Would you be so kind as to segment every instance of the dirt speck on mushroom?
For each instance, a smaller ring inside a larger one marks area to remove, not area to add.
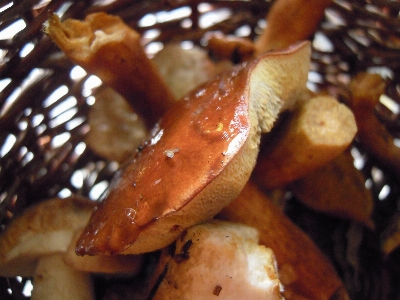
[[[220,293],[222,289],[222,287],[218,285],[216,285],[213,291],[213,295],[219,296]]]

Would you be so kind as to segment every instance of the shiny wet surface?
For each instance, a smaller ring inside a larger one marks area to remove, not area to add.
[[[248,136],[250,128],[248,113],[248,102],[246,96],[248,67],[240,71],[235,70],[203,86],[188,97],[176,104],[153,129],[152,134],[140,151],[115,177],[105,198],[98,206],[78,243],[77,250],[79,254],[117,253],[127,248],[136,238],[143,227],[154,221],[182,208],[198,193],[220,173],[242,146]]]

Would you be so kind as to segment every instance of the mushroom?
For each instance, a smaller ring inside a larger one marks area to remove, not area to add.
[[[153,129],[150,138],[140,150],[138,154],[117,173],[108,190],[92,215],[77,244],[76,252],[81,255],[91,255],[121,253],[137,254],[161,249],[174,241],[187,228],[210,219],[238,195],[248,179],[254,167],[259,149],[261,133],[270,131],[280,111],[291,105],[301,91],[305,89],[309,67],[310,47],[308,41],[279,52],[271,52],[220,75],[185,97],[170,109]],[[172,158],[164,154],[166,149],[180,149]]]
[[[136,112],[142,116],[147,125],[151,127],[175,101],[174,96],[161,77],[155,66],[147,56],[141,44],[140,34],[123,22],[120,17],[110,15],[103,12],[88,14],[84,20],[67,19],[62,23],[56,14],[50,16],[45,31],[66,55],[69,59],[83,68],[89,73],[96,75],[105,83],[113,88],[125,98]]]
[[[80,197],[71,197],[66,199],[52,199],[41,203],[25,210],[22,215],[16,217],[13,221],[0,236],[0,275],[7,277],[21,276],[26,277],[33,276],[34,286],[32,293],[32,299],[36,300],[57,299],[94,299],[90,274],[72,269],[65,264],[63,258],[65,253],[71,242],[72,238],[76,231],[84,227],[94,207],[94,202]]]
[[[207,41],[207,47],[210,52],[212,57],[216,59],[227,59],[235,63],[241,62],[249,59],[253,56],[255,51],[255,47],[252,41],[246,38],[238,37],[229,35],[225,35],[221,32],[212,32],[210,33],[206,33],[205,38]]]
[[[400,178],[400,149],[395,143],[395,138],[380,120],[375,111],[380,101],[382,95],[384,95],[386,88],[386,82],[380,75],[361,72],[352,79],[350,85],[351,106],[353,110],[358,128],[358,139],[368,150],[375,157],[391,172]]]
[[[284,186],[291,182],[317,170],[342,153],[351,144],[357,131],[354,115],[349,108],[331,96],[317,95],[308,100],[300,101],[284,122],[274,128],[275,132],[271,132],[262,143],[256,166],[252,175],[256,183],[266,190]]]
[[[96,202],[82,197],[74,196],[65,199],[55,198],[40,203],[25,210],[22,215],[16,218],[12,222],[0,236],[0,276],[11,277],[18,276],[33,277],[34,287],[32,294],[32,299],[82,299],[86,300],[94,299],[93,294],[90,273],[117,274],[129,273],[131,275],[136,274],[141,270],[142,260],[141,256],[124,255],[88,257],[78,257],[74,252],[76,240],[89,219]]]
[[[383,231],[381,234],[381,248],[386,257],[387,257],[397,249],[399,248],[400,244],[400,212],[396,212],[390,219],[387,226]]]
[[[374,203],[372,191],[365,186],[366,179],[363,173],[355,167],[353,157],[349,151],[345,151],[340,155],[327,164],[299,179],[291,183],[289,187],[291,191],[299,201],[317,211],[331,214],[343,218],[358,222],[372,229],[374,228],[374,223],[372,218]]]
[[[224,299],[250,299],[255,300],[260,299],[277,300],[282,299],[280,292],[281,288],[277,273],[275,257],[271,249],[258,244],[258,231],[254,228],[242,224],[213,220],[209,222],[194,226],[185,231],[176,243],[174,255],[170,257],[165,266],[166,271],[160,279],[152,300],[187,299],[195,300],[200,299]]]
[[[324,10],[334,2],[331,0],[279,0],[274,2],[266,17],[267,25],[265,29],[258,38],[255,43],[256,55],[272,50],[283,49],[296,42],[308,39],[313,35],[324,16]]]
[[[333,265],[306,233],[304,232],[295,224],[253,183],[249,181],[244,188],[238,197],[222,210],[218,217],[220,219],[231,222],[238,222],[256,228],[259,233],[260,244],[272,249],[276,257],[278,269],[279,278],[285,289],[283,296],[287,299],[309,299],[318,300],[339,299],[348,300],[349,297],[345,288]]]
[[[127,274],[131,276],[136,275],[142,270],[143,262],[143,255],[114,255],[110,256],[106,255],[88,256],[76,256],[75,249],[76,242],[81,234],[81,231],[77,231],[64,257],[64,262],[70,267],[76,270],[92,273],[114,275],[122,275]]]
[[[88,114],[88,121],[90,128],[85,138],[85,143],[97,154],[109,160],[113,160],[121,163],[130,157],[145,138],[147,134],[146,128],[143,122],[139,116],[135,114],[124,98],[112,89],[107,87],[102,87],[95,95],[96,102],[92,105]]]
[[[32,291],[31,299],[36,300],[46,300],[59,299],[63,300],[76,299],[87,300],[94,299],[94,295],[90,273],[82,272],[69,267],[64,263],[62,254],[53,254],[41,257],[38,262],[33,277],[34,287]]]
[[[179,99],[200,85],[214,78],[218,69],[214,62],[208,57],[207,51],[198,46],[188,49],[183,48],[181,44],[177,43],[169,43],[164,46],[152,59],[160,75],[171,90],[176,99]]]

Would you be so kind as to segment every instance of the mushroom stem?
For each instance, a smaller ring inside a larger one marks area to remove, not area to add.
[[[256,183],[265,190],[269,190],[286,185],[291,182],[317,170],[342,153],[352,142],[357,130],[355,119],[351,110],[331,96],[327,96],[319,95],[297,105],[292,114],[288,116],[289,119],[269,135],[262,144],[258,162],[253,173],[253,177]]]
[[[349,299],[346,291],[342,282],[333,266],[327,258],[307,235],[298,227],[276,206],[272,202],[266,195],[259,190],[255,184],[249,181],[238,197],[222,210],[217,218],[227,221],[241,223],[256,228],[260,234],[260,244],[272,249],[276,257],[278,268],[279,278],[286,290],[283,294],[286,299],[311,299],[315,300],[342,299]]]
[[[90,274],[85,272],[78,271],[71,268],[66,265],[63,260],[63,254],[59,253],[42,257],[39,261],[34,276],[34,288],[32,292],[31,300],[49,300],[53,299],[66,300],[72,299],[77,300],[82,299],[87,300],[94,299],[94,297]]]
[[[350,84],[351,100],[351,106],[353,110],[358,128],[358,138],[362,144],[366,146],[368,151],[393,173],[400,177],[400,148],[394,144],[394,138],[384,125],[378,118],[375,112],[375,107],[379,104],[380,98],[385,92],[386,86],[385,81],[379,74],[360,73],[352,79]]]
[[[259,37],[255,44],[256,51],[256,55],[258,55],[271,50],[283,49],[296,42],[307,39],[315,32],[316,28],[323,18],[325,9],[332,4],[332,0],[277,0],[274,4],[266,17],[267,23],[267,27]]]
[[[362,172],[354,166],[354,160],[349,150],[340,155],[330,162],[317,170],[308,174],[302,178],[293,182],[290,186],[291,191],[299,201],[315,210],[332,214],[339,217],[352,220],[360,223],[372,229],[374,228],[374,223],[372,217],[374,203],[372,191],[365,186],[366,180]]]
[[[52,15],[49,20],[49,24],[45,31],[68,57],[72,61],[82,67],[89,73],[96,75],[104,82],[120,93],[129,103],[136,112],[143,117],[147,125],[151,128],[175,101],[174,96],[161,77],[155,66],[148,58],[141,44],[139,33],[125,24],[121,18],[103,13],[95,13],[87,16],[84,21],[72,19],[61,22],[57,15]]]

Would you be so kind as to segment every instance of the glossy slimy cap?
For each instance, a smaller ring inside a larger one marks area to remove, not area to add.
[[[310,48],[308,43],[301,43],[283,51],[266,54],[223,75],[202,86],[171,108],[154,128],[151,136],[140,153],[127,164],[115,177],[104,200],[98,205],[77,243],[76,252],[81,255],[87,255],[122,253],[140,253],[153,251],[162,248],[174,241],[186,228],[212,218],[216,214],[239,194],[247,181],[254,167],[258,153],[261,132],[269,132],[280,111],[296,98],[296,93],[305,88],[309,64]]]

